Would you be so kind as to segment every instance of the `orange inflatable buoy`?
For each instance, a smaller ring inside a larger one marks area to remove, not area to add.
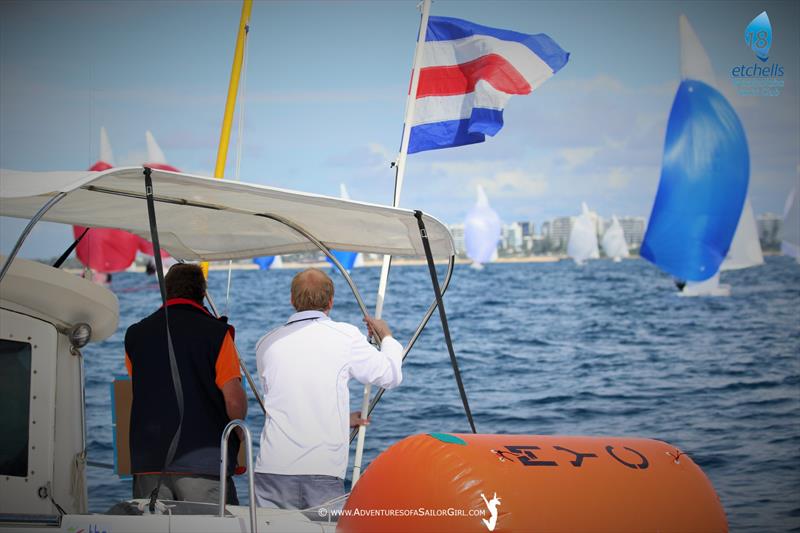
[[[728,528],[724,510],[708,478],[689,457],[667,443],[647,439],[608,437],[426,434],[411,436],[390,447],[373,461],[354,488],[339,518],[337,530],[345,533],[368,532],[418,532],[422,531],[505,532],[535,531],[552,532],[726,532]]]

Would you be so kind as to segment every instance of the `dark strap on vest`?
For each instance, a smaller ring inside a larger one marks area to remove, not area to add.
[[[144,169],[146,195],[149,223],[154,256],[164,311],[165,323],[171,374],[177,402],[179,417],[178,425],[170,443],[164,465],[155,488],[150,496],[149,507],[151,513],[155,513],[155,503],[167,468],[173,461],[180,438],[184,414],[184,401],[181,381],[169,327],[169,318],[162,260],[155,213],[151,175],[151,169],[146,167]]]

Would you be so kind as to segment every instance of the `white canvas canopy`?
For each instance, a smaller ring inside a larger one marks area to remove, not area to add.
[[[238,182],[221,180],[153,169],[152,176],[158,227],[161,246],[178,259],[212,261],[294,253],[318,250],[315,245],[292,228],[265,215],[281,217],[302,228],[331,249],[404,256],[425,257],[416,219],[412,211]],[[46,213],[42,220],[74,225],[123,229],[149,239],[150,234],[145,197],[144,175],[141,166],[97,172],[28,172],[0,170],[0,215],[30,219],[49,200],[61,192],[69,193]],[[448,229],[434,217],[423,215],[434,258],[442,259],[454,255],[454,245]]]

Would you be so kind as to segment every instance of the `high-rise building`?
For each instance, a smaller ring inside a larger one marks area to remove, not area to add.
[[[644,217],[628,216],[618,217],[618,219],[623,230],[626,242],[630,248],[639,248],[643,240],[646,224],[646,220]],[[607,224],[610,225],[610,219]]]
[[[756,217],[758,233],[761,246],[764,249],[776,249],[780,248],[780,235],[782,224],[782,217],[772,213],[765,213]]]
[[[529,221],[518,221],[517,224],[522,228],[522,234],[523,238],[532,236],[534,233],[534,229],[535,227],[533,222]]]
[[[551,246],[557,249],[566,249],[570,234],[575,221],[576,217],[568,216],[570,217],[559,217],[550,221],[548,231],[548,238]]]
[[[521,251],[523,244],[523,228],[519,223],[515,222],[507,225],[503,225],[502,229],[503,243],[503,247],[507,250],[512,252]]]
[[[464,235],[464,226],[463,222],[458,224],[451,224],[447,226],[453,238],[456,252],[457,255],[462,255],[466,254],[465,240]]]

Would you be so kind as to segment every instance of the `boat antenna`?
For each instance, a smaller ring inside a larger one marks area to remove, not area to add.
[[[235,156],[234,177],[234,181],[240,181],[240,170],[242,155],[244,128],[245,106],[248,54],[248,49],[246,46],[244,50],[243,66],[241,76],[241,81],[238,100],[239,104],[239,110],[237,119],[237,136]],[[230,293],[232,277],[232,267],[233,261],[229,259],[225,306],[225,315],[230,317]],[[245,25],[245,33],[249,35],[249,25]],[[254,389],[254,393],[258,398],[258,393]]]
[[[412,76],[410,90],[407,98],[402,136],[399,154],[392,164],[395,170],[395,182],[392,206],[399,207],[400,199],[405,171],[412,119],[414,115],[416,103],[416,95],[419,83],[420,71],[419,65],[427,29],[431,0],[423,0],[418,6],[421,10],[418,38],[412,63]],[[379,285],[376,299],[375,318],[381,318],[392,260],[391,255],[384,255],[381,270]],[[361,474],[364,444],[366,432],[366,425],[362,423],[359,427],[354,462],[352,478],[352,486],[356,484]],[[371,387],[368,383],[364,387],[361,411],[362,421],[366,421],[370,405]]]

